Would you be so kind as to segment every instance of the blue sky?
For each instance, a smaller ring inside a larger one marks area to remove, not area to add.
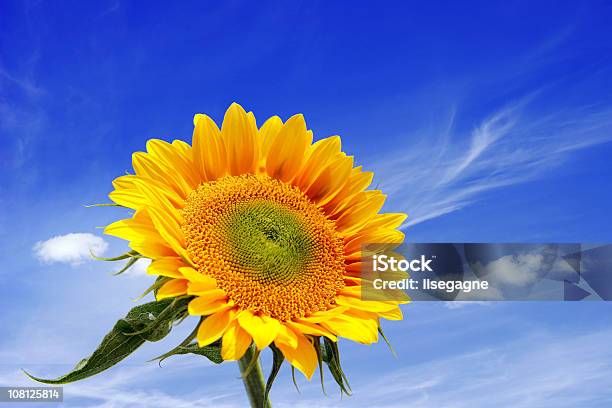
[[[230,102],[238,101],[260,120],[276,113],[284,118],[301,111],[317,138],[341,134],[344,149],[377,175],[376,183],[389,194],[387,209],[408,212],[407,239],[416,242],[611,242],[612,68],[612,6],[605,2],[502,2],[423,3],[347,4],[336,2],[274,4],[182,2],[175,6],[148,3],[146,7],[124,2],[14,2],[0,1],[0,188],[0,327],[0,384],[29,384],[18,370],[20,366],[42,375],[59,375],[92,350],[114,321],[133,305],[132,301],[149,282],[139,273],[115,278],[108,275],[111,266],[56,254],[42,259],[35,243],[72,233],[100,235],[99,228],[123,214],[117,209],[84,209],[83,204],[105,202],[113,179],[130,169],[130,155],[151,138],[190,140],[193,113],[204,112],[219,121]],[[390,406],[517,407],[603,407],[612,404],[611,306],[603,302],[491,304],[450,308],[442,304],[415,304],[405,307],[405,321],[384,326],[399,352],[395,360],[382,344],[366,348],[345,342],[342,347],[355,395],[341,400],[330,382],[326,399],[314,381],[297,395],[285,369],[271,396],[276,405],[370,406],[373,402]],[[67,387],[66,407],[181,406],[239,406],[245,402],[235,364],[213,367],[193,359],[168,360],[163,368],[144,362],[191,328],[184,326],[163,344],[149,344],[118,367],[90,380]],[[78,242],[105,248],[107,254],[120,253],[126,246],[117,239],[88,236]]]

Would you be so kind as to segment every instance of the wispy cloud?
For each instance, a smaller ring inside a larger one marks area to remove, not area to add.
[[[161,368],[155,363],[132,365],[125,365],[99,376],[92,380],[73,383],[64,386],[64,405],[68,407],[108,408],[131,407],[161,408],[172,407],[181,408],[238,407],[237,396],[243,390],[232,385],[215,384],[214,393],[210,387],[203,391],[201,387],[195,387],[191,390],[178,392],[168,392],[163,390],[164,387],[150,385],[167,382],[168,377],[188,377],[197,371],[204,371],[217,369],[217,367],[207,367],[198,360],[192,363],[175,363]],[[36,384],[26,377],[20,369],[12,368],[0,371],[0,385],[7,386],[35,386]]]
[[[26,62],[18,74],[13,74],[0,63],[0,141],[4,147],[0,151],[0,168],[12,174],[20,174],[19,181],[21,185],[27,184],[39,175],[35,166],[30,166],[27,172],[16,172],[26,164],[31,157],[34,144],[45,128],[47,123],[47,111],[39,104],[46,92],[36,81],[32,72],[37,63],[38,55],[36,50]],[[4,186],[0,184],[0,195],[9,195]],[[0,217],[0,233],[2,233],[4,221]]]
[[[43,94],[44,90],[36,84],[34,80],[29,76],[21,78],[14,75],[0,65],[0,79],[6,80],[14,85],[27,94],[28,96],[33,97]],[[4,89],[0,85],[0,90]],[[0,84],[2,84],[1,80]]]
[[[447,301],[449,302],[444,302],[444,304],[447,309],[454,310],[460,309],[468,306],[479,305],[484,306],[491,305],[492,303],[488,301]]]
[[[612,369],[611,355],[606,345],[612,337],[612,333],[607,332],[564,338],[547,335],[529,337],[517,342],[470,354],[461,355],[402,370],[393,374],[394,382],[381,380],[369,387],[368,394],[370,398],[383,397],[389,398],[391,389],[401,393],[404,401],[411,401],[411,406],[418,407],[446,406],[463,407],[505,406],[522,407],[556,406],[561,407],[589,406],[589,400],[595,407],[596,401],[612,397],[609,392],[605,392]],[[406,389],[397,386],[405,380],[413,386]],[[421,387],[414,388],[414,378],[420,378]],[[469,373],[464,367],[470,367]]]
[[[179,408],[232,407],[239,406],[236,402],[227,403],[227,396],[232,395],[234,401],[237,395],[228,394],[226,387],[216,387],[215,392],[203,392],[199,388],[182,393],[167,393],[158,388],[152,388],[142,387],[143,381],[140,379],[144,376],[162,381],[170,375],[192,375],[195,370],[206,370],[199,360],[191,364],[175,364],[161,369],[155,364],[124,367],[115,371],[113,375],[98,379],[94,382],[75,383],[66,388],[66,398],[71,399],[75,406],[83,406],[83,399],[93,401],[85,406],[92,408],[129,407],[146,407],[156,408],[175,407]],[[217,367],[211,367],[207,369],[214,369]]]
[[[56,236],[44,241],[39,241],[34,245],[33,250],[35,257],[40,261],[44,263],[68,263],[72,265],[78,265],[88,260],[92,259],[91,253],[99,256],[105,253],[108,248],[108,243],[100,237],[89,233],[70,233],[65,235]]]
[[[550,114],[535,115],[530,109],[533,96],[495,112],[480,122],[466,137],[456,130],[456,116],[453,111],[446,123],[434,132],[427,134],[409,148],[379,158],[372,166],[379,178],[378,184],[399,203],[402,210],[410,214],[406,227],[456,211],[482,198],[483,194],[495,189],[536,179],[544,176],[550,169],[560,165],[575,151],[612,140],[612,109],[561,111]]]
[[[612,393],[609,386],[609,380],[612,375],[612,353],[608,345],[612,339],[612,331],[581,333],[533,333],[515,341],[501,343],[478,351],[451,355],[389,372],[373,381],[369,379],[352,385],[356,395],[341,402],[333,398],[315,399],[302,399],[302,405],[289,404],[287,400],[279,402],[278,406],[372,406],[430,408],[437,407],[465,408],[504,407],[530,408],[555,406],[561,408],[588,407],[607,407],[612,401]]]

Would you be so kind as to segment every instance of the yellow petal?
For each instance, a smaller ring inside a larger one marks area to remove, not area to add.
[[[118,221],[111,224],[105,228],[105,233],[114,236],[130,241],[129,245],[132,249],[149,258],[156,259],[163,257],[177,255],[170,247],[155,228],[145,207],[136,212],[132,218]]]
[[[194,115],[193,122],[194,127],[197,126],[198,122],[207,115],[198,113]]]
[[[149,223],[143,223],[139,222],[133,218],[125,219],[114,222],[105,227],[104,232],[105,234],[117,237],[128,241],[137,240],[143,240],[149,238],[155,241],[163,241],[151,222]]]
[[[117,178],[113,181],[114,191],[109,194],[109,198],[116,203],[134,209],[139,209],[145,206],[148,202],[147,198],[136,186],[136,180],[150,184],[155,187],[163,196],[169,200],[174,207],[179,208],[183,206],[184,200],[168,185],[155,180],[132,175],[128,175]]]
[[[227,173],[228,169],[226,148],[224,142],[221,137],[221,132],[214,121],[206,115],[198,114],[193,134],[193,152],[194,162],[203,179],[207,181],[213,181],[221,177]]]
[[[298,347],[298,341],[296,333],[294,332],[285,325],[281,323],[277,336],[274,341],[276,345],[277,344],[281,343],[286,345],[287,347],[294,348]]]
[[[228,328],[224,334],[222,340],[222,348],[221,353],[223,360],[237,360],[242,357],[251,343],[251,336],[234,321]]]
[[[225,114],[221,130],[221,135],[226,147],[230,173],[233,175],[238,175],[255,172],[259,159],[259,143],[258,139],[257,128],[242,107],[234,102],[228,109]]]
[[[362,200],[346,210],[336,221],[336,228],[345,235],[347,235],[354,231],[358,230],[364,225],[368,223],[378,212],[382,207],[387,197],[377,190],[372,190],[361,193],[359,193],[364,195]]]
[[[333,198],[347,182],[348,177],[351,171],[353,164],[353,158],[343,153],[339,155],[319,173],[306,192],[310,199],[317,203],[318,205],[323,206]]]
[[[136,187],[146,199],[148,207],[154,207],[164,212],[167,218],[170,218],[178,224],[183,224],[183,218],[177,207],[175,207],[167,195],[159,188],[146,180],[139,178],[135,178],[133,181]]]
[[[356,275],[351,275],[354,276],[359,276],[359,273],[361,273],[365,271],[371,271],[372,267],[371,262],[364,262],[358,261],[360,262],[352,262],[347,264],[346,267],[346,271],[349,272],[354,272],[358,274]]]
[[[155,259],[165,257],[169,257],[176,256],[176,254],[166,243],[154,242],[150,240],[146,240],[134,241],[135,240],[129,242],[129,247],[135,251],[148,258]]]
[[[267,347],[277,337],[281,324],[278,320],[267,316],[258,316],[247,310],[242,312],[238,315],[237,320],[241,327],[249,333],[253,339],[258,349],[262,350]]]
[[[297,320],[300,322],[319,323],[329,319],[337,315],[344,313],[348,308],[344,306],[337,306],[330,309],[323,311],[319,311],[312,314],[303,318]]]
[[[181,258],[177,257],[165,257],[154,260],[147,268],[147,273],[153,275],[165,276],[179,279],[183,279],[184,277],[182,273],[178,269],[186,265]]]
[[[321,323],[326,328],[337,335],[364,344],[370,344],[376,342],[378,339],[378,321],[374,318],[369,319],[358,317],[352,313],[346,312],[346,314],[336,316]]]
[[[407,215],[403,213],[385,213],[383,214],[378,214],[367,224],[366,229],[374,228],[391,229],[395,229],[401,226],[406,219]]]
[[[363,246],[369,244],[401,244],[404,240],[405,234],[399,230],[391,229],[381,229],[379,230],[367,230],[364,234],[361,230],[358,235],[350,237],[347,241],[348,241],[344,246],[344,254],[351,254],[357,251],[361,251]]]
[[[346,296],[350,296],[359,298],[361,296],[362,292],[362,288],[358,286],[351,286],[343,288],[341,293]]]
[[[109,199],[115,203],[122,206],[133,209],[137,209],[143,207],[147,202],[139,191],[135,189],[130,190],[116,190],[112,191],[109,195]]]
[[[314,346],[306,337],[299,333],[295,333],[297,338],[297,344],[296,348],[292,348],[281,342],[275,342],[276,346],[282,351],[285,357],[294,367],[300,371],[309,379],[311,378],[318,364],[318,358]]]
[[[199,326],[197,334],[198,343],[199,347],[203,347],[212,343],[221,337],[228,327],[233,318],[233,310],[223,310],[207,317]]]
[[[112,181],[113,188],[117,190],[124,189],[130,189],[134,188],[133,182],[133,178],[138,177],[129,173],[128,175],[124,175],[116,178]]]
[[[362,171],[362,167],[359,166],[352,169],[349,176],[348,181],[334,197],[327,203],[324,206],[325,211],[333,219],[337,218],[339,212],[343,209],[352,206],[355,195],[365,190],[372,182],[374,174],[371,172],[366,172]]]
[[[273,116],[266,120],[259,130],[259,138],[262,144],[261,150],[260,161],[260,166],[265,166],[265,162],[270,150],[273,141],[275,140],[278,133],[283,126],[282,120],[277,116]]]
[[[172,146],[189,162],[192,166],[193,164],[193,157],[192,146],[191,146],[187,143],[181,140],[173,140],[172,142]]]
[[[112,202],[135,210],[144,206],[146,201],[142,195],[138,190],[113,190],[108,196]]]
[[[351,296],[338,295],[335,299],[336,303],[340,305],[346,306],[351,308],[356,309],[373,312],[383,312],[390,311],[397,308],[397,304],[393,303],[388,303],[376,301],[364,301],[358,298]]]
[[[192,283],[198,283],[200,288],[203,289],[206,287],[215,288],[216,286],[216,280],[209,276],[201,273],[192,267],[183,267],[179,269],[182,275]]]
[[[187,281],[180,279],[172,279],[161,286],[157,292],[156,297],[157,301],[158,300],[164,299],[169,297],[173,297],[186,294],[187,292]]]
[[[156,208],[150,207],[148,210],[155,226],[160,235],[165,241],[186,263],[191,264],[190,258],[185,248],[184,237],[183,233],[179,226],[175,221],[168,217],[165,217],[163,213]]]
[[[357,276],[347,275],[346,274],[343,278],[345,284],[358,286],[363,284],[366,283],[370,286],[372,284],[372,280],[367,280]]]
[[[137,175],[142,179],[152,179],[169,186],[172,190],[184,198],[191,190],[187,184],[182,182],[180,178],[176,176],[174,171],[166,167],[153,157],[151,155],[141,152],[137,152],[132,154],[132,165]]]
[[[125,175],[115,179],[112,183],[115,190],[109,194],[109,198],[115,203],[129,208],[136,209],[144,206],[146,202],[144,197],[136,188],[133,182],[134,175]]]
[[[223,299],[227,299],[227,295],[225,291],[217,288],[206,291],[198,291],[197,294],[189,290],[189,288],[193,287],[194,285],[198,286],[198,283],[191,283],[190,281],[188,290],[188,294],[192,295],[196,294],[199,298],[211,300]]]
[[[198,172],[194,170],[194,166],[189,157],[184,156],[181,149],[177,149],[175,145],[169,143],[158,139],[149,139],[146,144],[147,150],[149,154],[164,166],[173,176],[181,186],[183,190],[191,190],[200,183],[201,178]]]
[[[402,320],[403,316],[401,309],[398,307],[389,311],[379,313],[379,316],[384,318],[388,320]]]
[[[298,114],[293,116],[285,123],[271,143],[269,151],[266,160],[266,170],[269,175],[284,182],[288,182],[295,176],[302,165],[306,151],[312,142],[312,132],[307,130],[303,115]]]
[[[201,297],[197,297],[191,301],[188,306],[188,311],[190,315],[210,315],[225,309],[232,307],[225,298],[213,299]]]
[[[304,321],[289,321],[285,323],[294,331],[315,336],[323,336],[328,338],[333,341],[337,341],[337,337],[332,333],[328,330],[317,324]]]
[[[307,191],[312,184],[325,168],[339,155],[341,148],[341,141],[339,136],[333,136],[318,141],[309,147],[309,152],[308,157],[300,173],[293,182],[293,184],[299,187],[303,191]]]
[[[211,278],[204,281],[190,281],[189,283],[188,294],[193,295],[203,295],[208,293],[214,290],[218,290],[215,280]]]

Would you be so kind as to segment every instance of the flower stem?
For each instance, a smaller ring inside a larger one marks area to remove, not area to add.
[[[271,408],[271,404],[268,399],[264,405],[265,384],[258,356],[254,352],[253,347],[249,347],[244,355],[238,362],[242,379],[252,408]],[[254,357],[256,360],[252,361]]]

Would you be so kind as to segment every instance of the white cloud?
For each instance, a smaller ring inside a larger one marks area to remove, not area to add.
[[[474,269],[483,271],[489,281],[502,285],[520,286],[520,287],[535,283],[539,278],[544,268],[544,257],[541,253],[533,252],[528,253],[523,253],[504,256],[483,266],[478,262],[474,265]]]
[[[530,96],[519,102],[499,110],[483,120],[467,135],[456,129],[457,116],[453,111],[444,125],[423,135],[407,149],[398,149],[394,152],[378,158],[371,166],[377,177],[378,185],[394,199],[396,209],[409,214],[406,227],[456,211],[478,200],[486,192],[503,187],[541,178],[551,169],[561,164],[575,151],[612,140],[612,108],[553,112],[548,114],[535,114],[535,108],[530,110],[534,98]]]
[[[102,238],[90,233],[71,233],[64,235],[56,236],[44,241],[40,241],[35,244],[33,248],[35,257],[40,261],[46,263],[68,263],[72,265],[77,265],[92,259],[91,253],[100,256],[104,254],[108,248],[108,243]]]

